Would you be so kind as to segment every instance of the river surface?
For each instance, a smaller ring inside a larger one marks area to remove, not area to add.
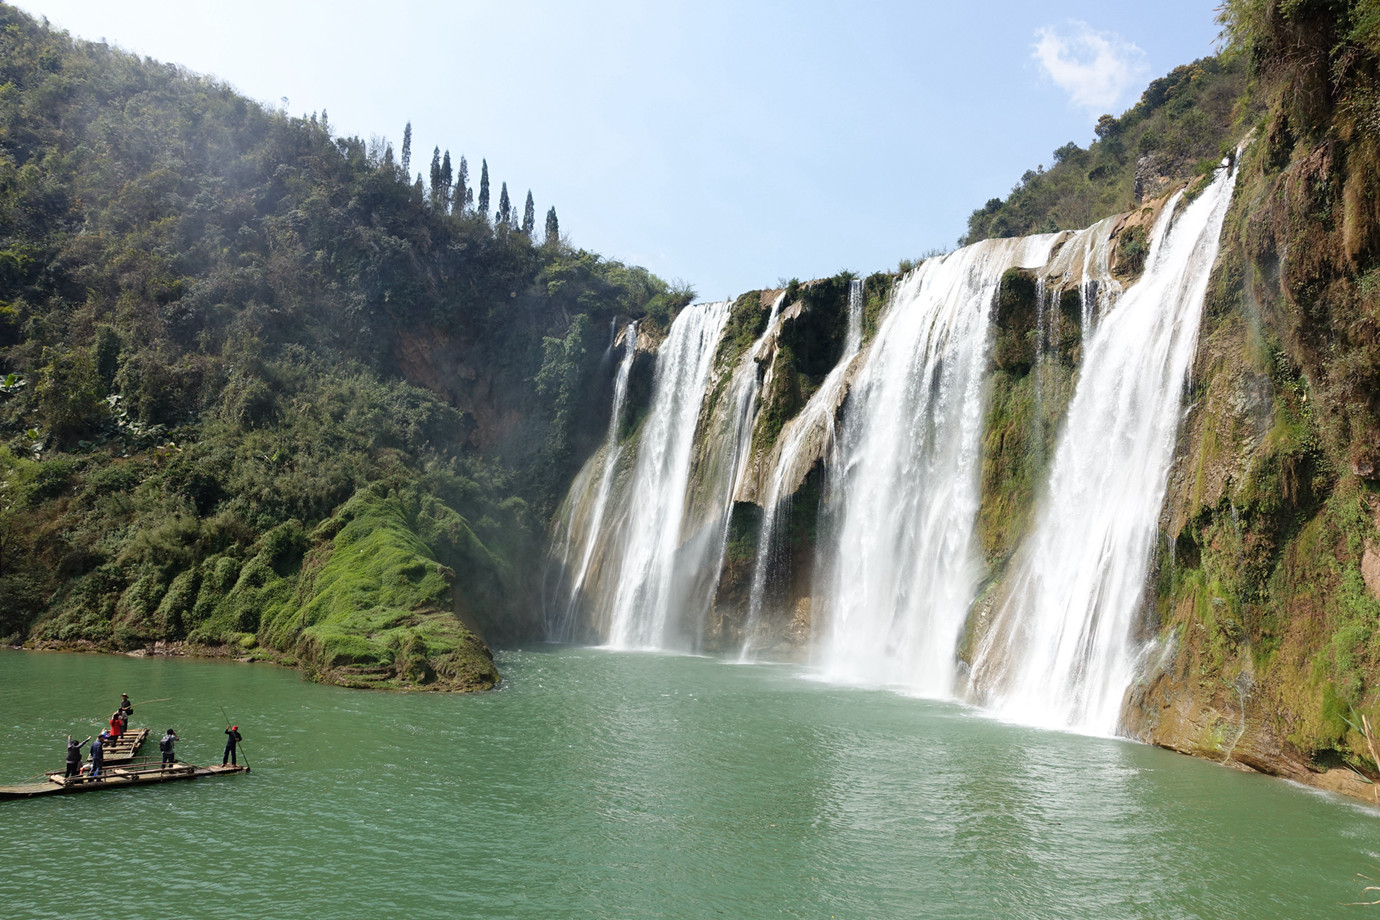
[[[7,918],[616,918],[1293,918],[1380,917],[1380,907],[1344,906],[1365,899],[1358,873],[1380,878],[1380,816],[1356,804],[1137,744],[1016,727],[956,705],[824,684],[793,668],[598,650],[540,649],[502,653],[503,689],[477,696],[356,692],[303,682],[297,673],[267,665],[0,651],[0,783],[15,783],[60,766],[66,733],[89,734],[126,691],[138,705],[133,723],[156,729],[144,751],[170,725],[181,733],[180,760],[218,763],[224,741],[221,709],[240,726],[251,774],[158,786],[0,803],[0,916]]]

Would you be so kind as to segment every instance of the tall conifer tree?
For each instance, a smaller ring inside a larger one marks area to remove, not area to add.
[[[535,208],[533,196],[529,188],[526,198],[522,222],[522,232],[530,238],[534,232],[535,224]]]
[[[411,146],[412,134],[412,127],[410,121],[406,125],[401,150],[401,157],[400,164],[403,175],[406,176],[410,171]]]
[[[449,211],[451,200],[452,166],[449,151],[445,150],[441,168],[441,204],[442,210]]]
[[[441,170],[440,147],[434,149],[430,172],[430,198],[433,205],[437,204],[439,200],[439,192],[441,181]]]
[[[477,210],[488,220],[490,216],[488,212],[490,200],[490,186],[486,159],[482,159],[481,164],[481,174],[477,206]]]
[[[460,158],[454,190],[454,199],[453,210],[458,214],[463,214],[471,205],[473,197],[473,192],[468,185],[468,168],[466,159],[462,154]]]
[[[498,226],[505,229],[512,227],[513,223],[513,213],[506,183],[502,183],[495,223]]]
[[[545,244],[549,246],[556,246],[559,242],[559,225],[556,210],[553,206],[548,210],[545,221]]]

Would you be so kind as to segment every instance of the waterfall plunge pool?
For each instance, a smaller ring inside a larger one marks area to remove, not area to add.
[[[221,755],[221,706],[241,727],[251,775],[0,804],[0,903],[4,917],[106,918],[115,899],[129,914],[189,917],[628,918],[1314,918],[1370,915],[1359,874],[1380,877],[1380,817],[1363,806],[1137,744],[1009,726],[965,707],[821,683],[797,668],[602,650],[541,648],[500,654],[503,689],[471,696],[351,691],[307,683],[291,670],[229,662],[0,651],[0,784],[59,767],[66,733],[89,733],[125,691],[135,700],[171,698],[136,708],[133,724],[180,731],[179,757],[203,764]]]

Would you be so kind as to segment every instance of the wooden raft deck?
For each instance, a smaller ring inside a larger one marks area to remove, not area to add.
[[[127,763],[133,760],[136,753],[150,734],[150,728],[132,728],[123,733],[119,738],[103,746],[103,763],[108,765],[113,764]]]
[[[250,772],[249,766],[214,765],[199,766],[178,762],[165,768],[159,763],[143,763],[121,767],[105,767],[99,777],[64,777],[62,770],[47,773],[48,781],[31,784],[0,786],[0,801],[38,796],[87,792],[109,789]]]

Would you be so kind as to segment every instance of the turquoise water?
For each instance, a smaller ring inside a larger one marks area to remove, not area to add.
[[[134,724],[180,730],[182,760],[220,762],[223,708],[241,727],[252,774],[138,789],[0,803],[0,916],[69,918],[131,916],[270,918],[1302,918],[1380,916],[1380,908],[1344,906],[1364,898],[1358,873],[1380,877],[1380,817],[1357,805],[1140,745],[1015,728],[958,706],[821,684],[789,668],[590,650],[529,650],[500,655],[505,688],[477,697],[354,692],[306,683],[294,672],[262,665],[0,651],[0,784],[59,767],[66,733],[88,734],[126,691],[135,700],[173,698],[137,708]]]

